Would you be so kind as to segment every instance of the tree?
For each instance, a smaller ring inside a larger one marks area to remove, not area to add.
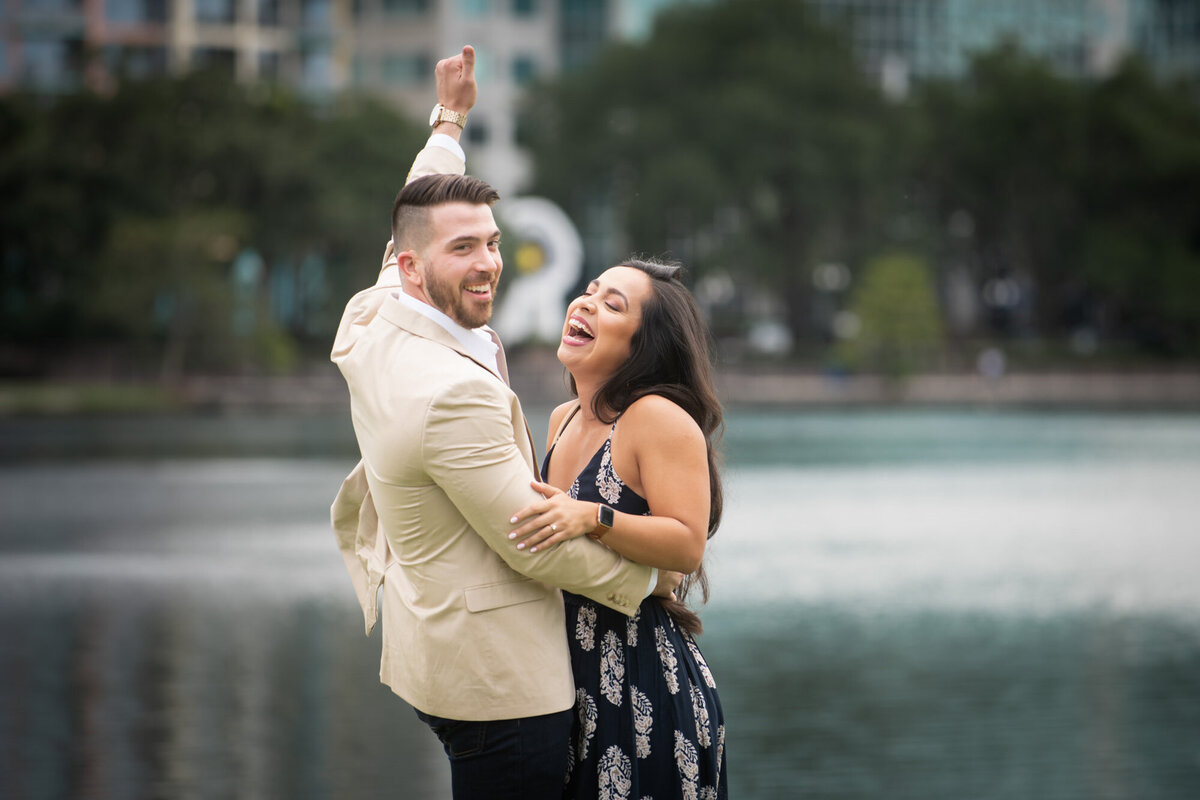
[[[40,354],[27,363],[52,364],[52,354],[104,340],[131,355],[141,351],[168,376],[193,368],[222,369],[280,365],[307,346],[324,357],[344,297],[373,278],[387,230],[391,200],[424,136],[423,129],[366,98],[344,97],[316,107],[279,88],[238,85],[226,74],[193,73],[182,78],[124,82],[107,97],[84,91],[52,99],[16,95],[0,99],[0,304],[0,335],[24,352]],[[302,323],[274,318],[267,291],[278,273],[312,262],[325,266]],[[233,329],[232,303],[231,271],[235,256],[252,251],[262,259],[256,302],[264,306],[251,341]]]
[[[935,289],[928,265],[921,259],[910,254],[894,252],[869,260],[853,293],[850,309],[860,323],[857,332],[839,346],[839,354],[848,366],[858,369],[866,367],[894,378],[900,378],[918,369],[932,366],[942,346],[943,329]]]
[[[977,57],[966,80],[928,82],[920,88],[914,107],[922,132],[913,180],[925,200],[932,243],[942,262],[967,261],[978,285],[1001,278],[1025,289],[1026,319],[1014,321],[1011,309],[997,308],[990,334],[1013,333],[1065,341],[1075,331],[1093,331],[1111,342],[1131,342],[1140,350],[1177,355],[1200,352],[1200,123],[1200,110],[1187,88],[1158,82],[1136,61],[1126,61],[1112,76],[1092,82],[1072,81],[1055,74],[1048,65],[1007,44]],[[965,253],[951,253],[956,237],[945,225],[957,216],[970,221]]]
[[[1059,330],[1068,277],[1077,271],[1084,211],[1078,187],[1086,169],[1085,132],[1085,86],[1056,75],[1046,63],[1028,56],[1009,43],[976,57],[965,80],[929,82],[921,88],[915,101],[924,131],[914,179],[928,199],[927,214],[942,255],[953,236],[945,226],[957,214],[970,221],[971,264],[977,284],[1002,280],[1015,287],[1038,289],[1036,298],[1021,298],[1028,317],[1020,321],[1011,321],[1011,307],[994,307],[995,319],[1018,333]]]
[[[1200,109],[1187,86],[1157,83],[1141,63],[1129,59],[1113,75],[1096,85],[1089,96],[1088,167],[1081,187],[1089,218],[1081,251],[1080,279],[1085,282],[1096,307],[1108,313],[1090,322],[1106,327],[1109,333],[1125,333],[1146,350],[1169,355],[1200,352]]]
[[[893,169],[887,160],[892,112],[855,63],[846,36],[818,24],[803,3],[786,0],[721,0],[710,5],[682,7],[663,13],[647,43],[611,47],[591,66],[542,88],[532,98],[522,132],[538,166],[535,190],[560,202],[584,229],[591,261],[612,261],[630,251],[674,255],[698,273],[724,269],[740,280],[757,280],[786,300],[792,329],[806,336],[812,266],[823,261],[853,261],[870,251],[892,199],[891,188],[879,189]],[[620,237],[605,225],[612,216]]]

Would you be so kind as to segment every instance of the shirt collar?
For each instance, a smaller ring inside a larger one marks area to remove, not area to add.
[[[402,304],[435,322],[452,336],[467,350],[468,354],[487,367],[498,376],[500,375],[497,359],[498,346],[488,330],[484,327],[471,329],[466,328],[438,309],[422,301],[408,295],[399,288],[392,293]]]

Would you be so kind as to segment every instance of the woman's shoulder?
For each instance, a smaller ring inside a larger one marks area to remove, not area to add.
[[[552,445],[560,429],[566,420],[569,413],[574,407],[578,406],[578,399],[572,399],[557,406],[551,413],[548,424],[547,445],[547,449]]]
[[[683,407],[675,401],[663,394],[650,393],[640,396],[630,404],[624,413],[623,418],[632,415],[640,417],[653,416],[674,416],[681,415],[689,419],[691,418]]]
[[[632,433],[639,439],[657,440],[698,437],[703,441],[703,434],[699,426],[687,411],[676,402],[665,396],[657,394],[647,394],[632,402],[621,417],[621,427],[626,428],[626,433]]]
[[[551,426],[562,423],[565,419],[567,414],[570,410],[578,405],[578,400],[572,399],[559,405],[552,410],[550,417]]]

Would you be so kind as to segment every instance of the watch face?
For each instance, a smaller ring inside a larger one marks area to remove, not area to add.
[[[439,120],[441,111],[443,107],[439,104],[433,108],[430,117],[429,124],[431,127],[437,124]]]
[[[613,509],[605,505],[601,505],[599,509],[599,524],[605,527],[612,527],[614,523],[614,513]]]

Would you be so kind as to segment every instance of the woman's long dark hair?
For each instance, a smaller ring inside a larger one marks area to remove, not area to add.
[[[692,296],[680,280],[682,266],[649,260],[631,259],[616,265],[637,269],[651,277],[652,294],[643,305],[641,323],[631,338],[629,358],[601,387],[593,399],[593,411],[602,422],[612,423],[637,399],[651,394],[666,397],[684,409],[702,430],[706,441],[710,491],[708,539],[716,533],[722,515],[723,495],[718,456],[714,446],[723,422],[723,412],[714,390],[708,333]],[[677,601],[662,600],[663,604],[681,628],[697,635],[702,629],[700,618],[685,603],[688,590],[694,586],[700,587],[703,601],[708,601],[708,584],[702,563],[697,570],[687,576],[676,591]],[[577,388],[571,376],[570,389],[577,396]]]

